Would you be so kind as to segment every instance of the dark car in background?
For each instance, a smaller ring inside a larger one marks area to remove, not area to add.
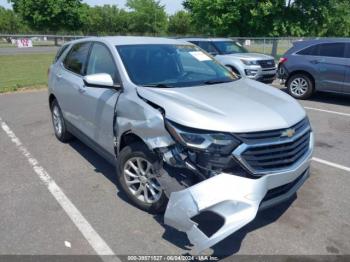
[[[279,61],[278,70],[279,78],[283,79],[290,95],[298,99],[307,99],[316,91],[332,92],[350,94],[350,39],[321,39],[315,40],[300,41],[293,43],[293,47],[287,51]]]

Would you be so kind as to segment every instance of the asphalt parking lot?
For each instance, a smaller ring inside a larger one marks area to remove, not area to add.
[[[76,140],[68,144],[63,144],[57,141],[53,133],[48,107],[46,91],[30,92],[0,95],[0,172],[1,176],[0,191],[0,254],[55,255],[83,254],[152,255],[162,254],[173,255],[190,253],[190,245],[185,234],[167,227],[163,223],[162,216],[153,216],[133,207],[117,189],[113,167],[82,143]],[[315,159],[312,163],[311,176],[299,192],[296,198],[282,205],[259,214],[254,221],[206,252],[226,259],[235,254],[282,255],[333,255],[350,254],[350,101],[349,96],[326,94],[317,94],[311,101],[300,101],[306,109],[315,132]]]

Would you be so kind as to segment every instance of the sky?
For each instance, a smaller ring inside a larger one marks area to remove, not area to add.
[[[165,5],[167,13],[172,14],[179,10],[183,9],[182,4],[183,0],[160,0],[160,2],[164,5]],[[90,5],[98,5],[111,4],[115,4],[119,6],[120,7],[124,7],[126,0],[83,0],[83,2],[87,3]],[[6,8],[10,8],[11,6],[12,5],[8,4],[7,0],[0,0],[0,5],[6,7]]]

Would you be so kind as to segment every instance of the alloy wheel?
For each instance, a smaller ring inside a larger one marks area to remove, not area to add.
[[[301,78],[296,78],[291,82],[290,86],[290,90],[292,94],[298,97],[304,96],[306,92],[307,92],[309,88],[309,84],[308,83],[305,79],[300,77]]]
[[[56,106],[55,105],[52,111],[53,119],[53,123],[55,131],[58,136],[61,136],[62,132],[62,119],[60,111],[58,107]]]
[[[140,157],[133,157],[126,162],[124,166],[123,173],[124,178],[126,185],[128,189],[136,198],[142,202],[149,204],[155,203],[161,198],[162,192],[159,182],[157,181],[155,173],[152,165],[149,161],[144,158]]]

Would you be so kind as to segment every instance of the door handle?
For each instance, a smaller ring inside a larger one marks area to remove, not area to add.
[[[310,62],[313,64],[317,64],[321,62],[318,60],[311,60]]]
[[[57,73],[56,76],[56,77],[60,79],[61,77],[62,79],[62,74],[61,73]]]

